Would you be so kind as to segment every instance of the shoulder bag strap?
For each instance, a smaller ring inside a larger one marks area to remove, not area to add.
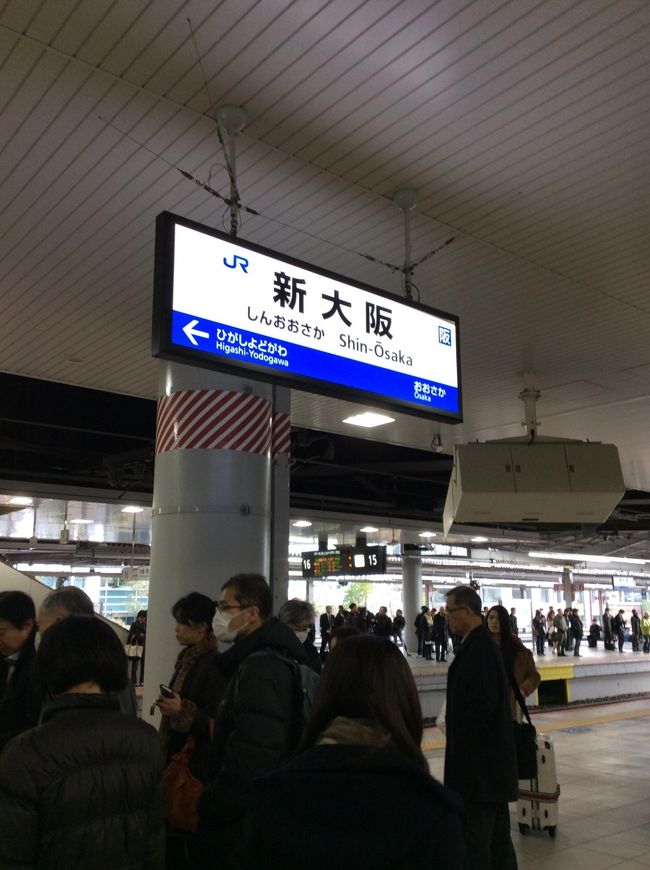
[[[509,680],[517,701],[521,709],[522,713],[532,727],[532,722],[523,697],[512,672],[508,671]]]

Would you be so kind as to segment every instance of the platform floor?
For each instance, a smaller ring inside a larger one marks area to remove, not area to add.
[[[553,735],[561,794],[559,805],[559,819],[555,840],[540,832],[519,833],[514,804],[511,805],[511,830],[520,870],[558,870],[563,867],[578,870],[639,870],[650,867],[650,700],[639,700],[537,713],[532,716],[538,730]],[[444,758],[444,738],[436,728],[426,728],[423,746],[433,775],[442,780]]]
[[[623,653],[605,651],[601,642],[596,650],[588,648],[586,644],[581,644],[579,657],[575,657],[572,651],[567,652],[566,657],[560,657],[553,655],[549,646],[544,656],[535,655],[536,666],[540,671],[545,668],[555,667],[559,664],[571,664],[578,668],[583,665],[590,665],[603,663],[645,661],[650,667],[650,655],[642,652],[633,652],[630,644],[626,644]],[[448,653],[446,663],[438,663],[419,658],[414,654],[410,655],[407,659],[414,673],[429,673],[436,670],[445,671],[453,657],[453,653]],[[532,651],[532,647],[528,644],[528,648]]]

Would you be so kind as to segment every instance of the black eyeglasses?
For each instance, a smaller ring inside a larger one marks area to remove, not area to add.
[[[231,605],[221,602],[217,603],[217,609],[221,612],[227,613],[229,611],[246,609],[247,606],[241,605]]]

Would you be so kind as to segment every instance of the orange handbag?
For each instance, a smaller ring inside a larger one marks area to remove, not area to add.
[[[164,771],[165,801],[165,816],[168,823],[178,829],[192,833],[196,832],[198,825],[198,804],[203,788],[203,783],[190,772],[189,763],[196,744],[195,738],[190,736],[181,750],[171,756],[168,764]]]

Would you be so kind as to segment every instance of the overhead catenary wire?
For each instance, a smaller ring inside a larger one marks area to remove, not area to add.
[[[389,269],[393,274],[401,273],[403,290],[405,288],[405,276],[404,267],[384,260],[322,237],[303,228],[295,226],[273,216],[265,214],[239,202],[239,193],[231,178],[231,190],[237,196],[237,200],[223,195],[209,184],[202,181],[191,173],[178,166],[105,118],[98,116],[99,120],[154,156],[162,161],[169,167],[180,173],[185,179],[190,181],[209,194],[221,200],[232,213],[232,205],[236,206],[238,210],[259,218],[272,222],[286,229],[303,234],[308,237],[348,253]],[[452,236],[422,257],[409,267],[411,271],[451,244],[458,236]],[[219,140],[223,148],[226,171],[230,178],[229,161],[227,151],[218,123],[215,122]],[[222,225],[227,232],[224,221],[227,210],[223,210]],[[420,297],[419,288],[411,281],[411,287],[415,288]],[[211,179],[212,167],[209,178]]]

